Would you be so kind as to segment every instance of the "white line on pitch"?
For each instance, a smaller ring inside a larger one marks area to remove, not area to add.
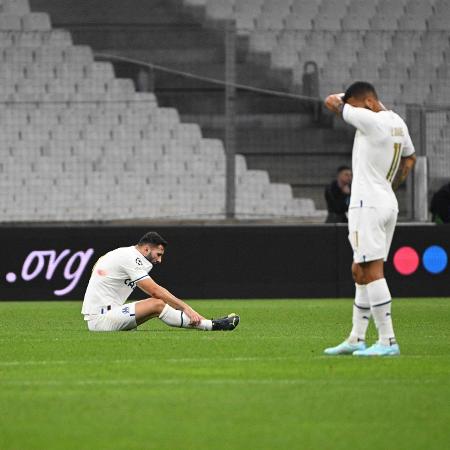
[[[157,385],[184,385],[188,384],[197,385],[218,385],[222,384],[239,385],[296,385],[319,384],[328,385],[332,384],[339,385],[346,385],[351,389],[357,384],[367,386],[385,384],[383,385],[434,384],[441,384],[440,380],[429,379],[415,380],[396,379],[372,380],[357,380],[308,379],[198,379],[194,380],[176,378],[178,379],[150,380],[137,380],[133,379],[123,380],[97,380],[93,379],[79,380],[11,380],[3,381],[2,384],[9,386],[31,387],[40,386],[44,387],[49,386],[74,387],[83,386],[128,386],[132,385],[153,387]]]
[[[49,365],[66,365],[73,364],[80,365],[91,364],[95,365],[112,363],[115,364],[125,364],[142,362],[142,359],[118,359],[116,360],[93,360],[89,361],[83,360],[84,361],[72,360],[37,360],[21,361],[17,360],[0,362],[0,367],[18,366]],[[146,360],[149,362],[166,362],[171,363],[208,362],[215,363],[219,361],[234,361],[238,362],[255,361],[293,360],[302,359],[301,357],[268,357],[262,356],[260,357],[242,357],[220,358],[157,358],[150,360]]]

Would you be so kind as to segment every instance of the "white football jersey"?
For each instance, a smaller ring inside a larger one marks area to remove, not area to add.
[[[93,269],[85,294],[82,309],[82,314],[98,314],[101,307],[109,305],[116,306],[120,306],[124,304],[136,286],[138,281],[149,277],[149,272],[154,266],[133,246],[116,249],[107,253],[98,260]]]
[[[398,202],[392,188],[392,182],[397,172],[401,158],[414,154],[414,148],[406,125],[402,118],[393,111],[381,111],[376,113],[370,110],[345,104],[343,110],[343,119],[357,129],[355,135],[352,153],[352,161],[353,179],[351,189],[350,208],[357,207],[380,207],[391,208],[398,211]]]

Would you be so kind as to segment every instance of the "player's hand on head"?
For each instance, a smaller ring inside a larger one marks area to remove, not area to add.
[[[325,100],[325,106],[331,111],[337,114],[341,113],[343,105],[342,94],[330,94]]]

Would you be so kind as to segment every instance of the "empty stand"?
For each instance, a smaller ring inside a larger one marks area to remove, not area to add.
[[[178,219],[223,218],[225,213],[225,152],[221,141],[203,138],[199,125],[182,123],[175,108],[160,108],[153,94],[136,92],[132,80],[116,78],[111,63],[95,62],[91,47],[73,45],[69,32],[52,29],[49,15],[42,12],[31,12],[27,1],[2,0],[0,11],[0,81],[3,105],[0,112],[0,142],[7,153],[0,163],[2,186],[7,182],[9,195],[2,198],[3,221],[54,220],[117,220],[133,218],[171,218]],[[267,172],[249,170],[243,157],[239,154],[236,158],[237,183],[236,188],[237,216],[249,218],[291,216],[322,217],[311,202],[294,200],[290,185],[270,182]],[[248,19],[249,28],[261,29],[282,28],[291,6],[290,2],[267,1],[263,2],[202,2],[212,18],[223,19],[236,12]],[[255,39],[255,49],[262,49],[266,46]],[[277,34],[273,33],[273,45],[277,43]]]

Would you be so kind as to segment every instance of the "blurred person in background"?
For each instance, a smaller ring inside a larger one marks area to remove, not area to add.
[[[450,223],[450,182],[440,188],[433,196],[431,201],[430,210],[432,214],[432,221],[438,224]]]
[[[352,176],[352,171],[350,167],[346,166],[340,166],[337,170],[337,174],[336,179],[325,188],[325,198],[327,203],[328,215],[325,223],[348,223],[347,214],[350,200]]]

